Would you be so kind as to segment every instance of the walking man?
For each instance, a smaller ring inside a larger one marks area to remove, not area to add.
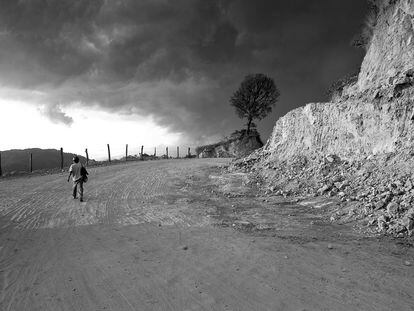
[[[84,181],[81,170],[82,169],[82,165],[79,161],[79,157],[78,156],[74,156],[73,160],[73,164],[70,166],[69,170],[68,183],[70,179],[71,174],[72,175],[73,185],[72,192],[74,200],[75,199],[77,198],[77,189],[79,185],[80,202],[83,202],[83,185]]]

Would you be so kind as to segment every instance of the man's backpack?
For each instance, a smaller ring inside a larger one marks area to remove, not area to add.
[[[82,166],[81,169],[80,173],[82,178],[83,182],[86,183],[88,179],[87,175],[89,174],[84,166]]]

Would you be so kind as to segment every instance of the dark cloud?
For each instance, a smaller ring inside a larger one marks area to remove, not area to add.
[[[93,35],[93,21],[104,1],[58,1],[24,0],[22,1],[1,1],[0,20],[0,28],[5,34],[0,40],[1,51],[0,65],[3,73],[11,73],[10,83],[30,87],[49,82],[54,83],[59,83],[69,77],[78,76],[86,72],[96,58],[96,52],[87,44],[92,43],[87,39]]]
[[[358,30],[365,14],[366,6],[362,0],[298,0],[282,1],[260,0],[174,0],[92,0],[86,1],[76,0],[0,0],[0,85],[25,91],[42,91],[47,104],[45,114],[67,124],[72,121],[54,103],[64,106],[76,102],[86,106],[93,105],[115,113],[129,113],[151,116],[160,124],[182,133],[190,140],[199,141],[209,137],[223,135],[242,126],[228,103],[229,98],[247,73],[262,72],[273,77],[281,92],[280,100],[271,116],[260,123],[260,127],[267,136],[277,117],[309,101],[324,100],[324,90],[335,80],[356,70],[361,60],[361,52],[350,47],[349,41]]]

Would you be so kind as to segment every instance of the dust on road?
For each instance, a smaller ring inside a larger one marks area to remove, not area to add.
[[[334,226],[325,221],[323,208],[312,202],[300,205],[284,202],[278,199],[257,197],[245,185],[245,176],[220,175],[220,167],[228,160],[206,159],[142,162],[137,162],[90,169],[91,177],[86,186],[85,203],[72,199],[65,174],[0,180],[0,310],[413,310],[414,280],[413,262],[414,254],[412,241],[361,237],[348,226]]]

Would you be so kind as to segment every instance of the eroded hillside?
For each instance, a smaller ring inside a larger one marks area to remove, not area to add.
[[[377,18],[357,82],[345,87],[340,97],[330,103],[312,103],[292,111],[278,120],[270,138],[262,149],[249,157],[236,162],[234,166],[254,172],[262,178],[266,191],[286,195],[329,195],[338,199],[338,205],[342,207],[331,219],[335,221],[362,220],[362,224],[376,231],[401,235],[412,235],[414,224],[414,209],[410,207],[414,202],[414,176],[411,171],[414,164],[414,43],[412,39],[414,31],[414,2],[409,0],[379,1],[375,9]]]

